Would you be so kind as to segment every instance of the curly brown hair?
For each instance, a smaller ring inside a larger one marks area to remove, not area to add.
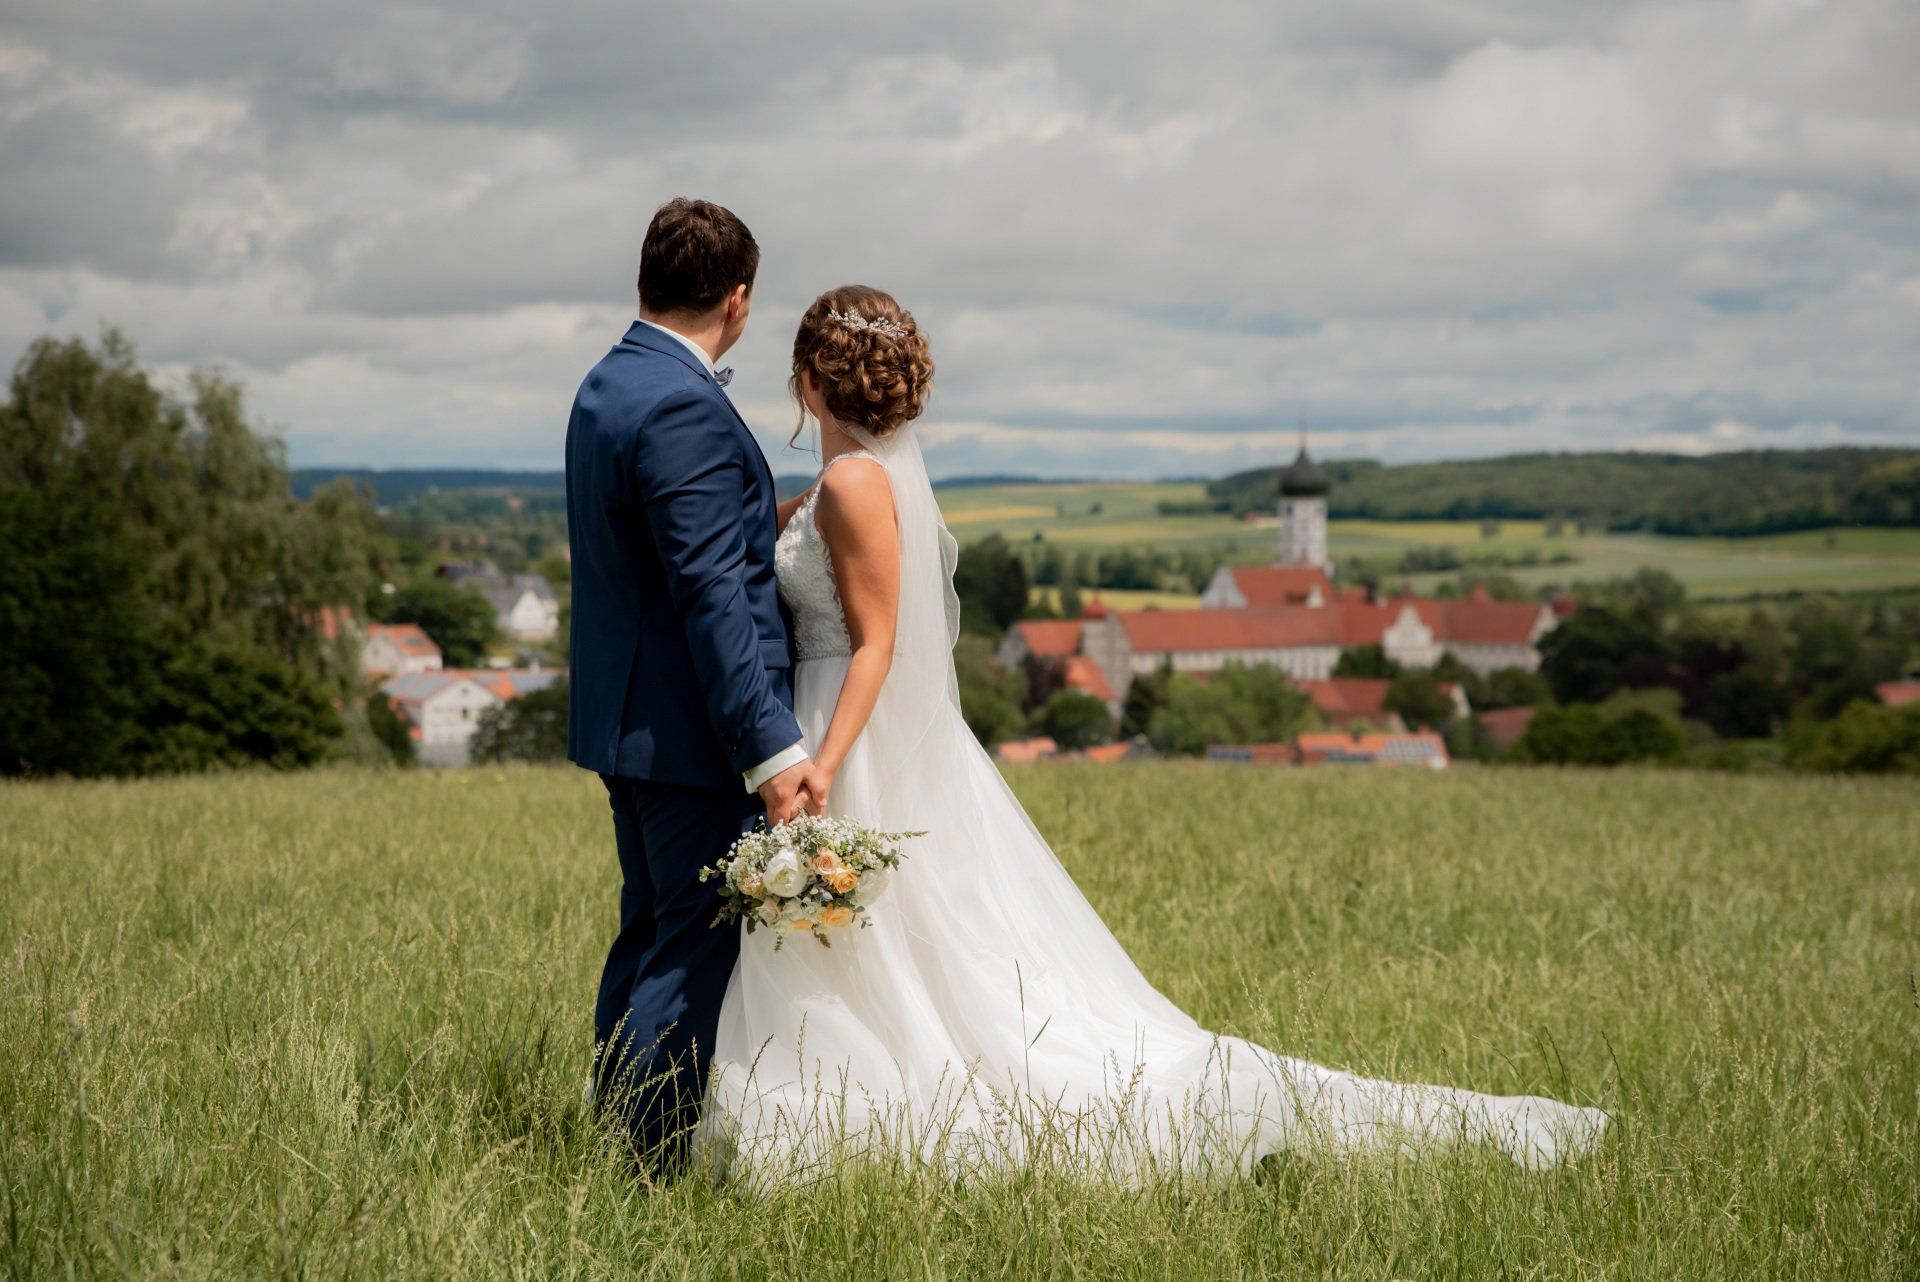
[[[935,370],[927,341],[911,314],[882,290],[851,284],[822,293],[804,313],[795,338],[790,390],[799,402],[802,373],[810,371],[820,387],[826,407],[837,422],[857,427],[876,437],[884,437],[922,414]],[[890,322],[905,333],[856,326],[834,318],[833,314]]]

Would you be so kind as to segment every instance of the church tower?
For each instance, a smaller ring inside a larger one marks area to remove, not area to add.
[[[1327,497],[1329,486],[1325,472],[1309,458],[1304,437],[1296,460],[1280,474],[1278,564],[1310,566],[1332,572],[1327,557]]]

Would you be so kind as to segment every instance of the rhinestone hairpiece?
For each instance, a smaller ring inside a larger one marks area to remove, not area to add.
[[[856,309],[850,309],[846,312],[830,311],[828,318],[850,329],[874,331],[892,337],[906,337],[910,332],[904,325],[887,318],[881,317],[870,319],[864,318]]]

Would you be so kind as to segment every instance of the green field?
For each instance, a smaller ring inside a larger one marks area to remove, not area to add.
[[[1012,779],[1065,862],[1156,983],[1210,1026],[1367,1073],[1601,1102],[1620,1123],[1601,1152],[1570,1167],[1533,1175],[1484,1153],[1281,1161],[1259,1179],[1113,1190],[1039,1177],[960,1186],[923,1172],[860,1169],[766,1203],[694,1180],[656,1187],[628,1174],[582,1107],[593,983],[616,907],[612,855],[599,785],[579,771],[357,773],[0,786],[0,1276],[26,1277],[1103,1278],[1913,1278],[1920,1253],[1920,814],[1911,783],[1807,777],[1459,770],[1442,775],[1165,765],[1028,767]]]
[[[1332,521],[1329,552],[1338,562],[1357,555],[1389,568],[1410,548],[1449,546],[1468,562],[1536,553],[1544,560],[1562,552],[1578,559],[1572,564],[1490,569],[1534,586],[1605,581],[1650,565],[1667,569],[1700,598],[1733,598],[1798,591],[1877,591],[1920,588],[1920,528],[1855,528],[1736,539],[1593,533],[1548,538],[1540,521],[1506,521],[1490,539],[1478,521]],[[1271,522],[1242,522],[1225,515],[1159,516],[1157,502],[1198,502],[1204,494],[1200,483],[1089,483],[1076,485],[1010,485],[941,489],[939,501],[951,527],[963,544],[996,532],[1018,543],[1039,534],[1064,546],[1101,550],[1129,544],[1169,549],[1206,548],[1242,564],[1271,560],[1278,536]],[[1424,592],[1461,571],[1389,577],[1389,586],[1407,585]]]

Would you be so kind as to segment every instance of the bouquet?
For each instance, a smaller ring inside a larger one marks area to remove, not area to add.
[[[743,919],[749,933],[764,925],[777,933],[776,950],[793,932],[807,931],[824,946],[830,946],[829,932],[855,924],[868,925],[865,914],[903,858],[899,844],[921,832],[883,833],[849,820],[803,816],[771,829],[762,825],[738,839],[724,859],[700,870],[700,880],[719,877],[722,904],[714,923]]]

